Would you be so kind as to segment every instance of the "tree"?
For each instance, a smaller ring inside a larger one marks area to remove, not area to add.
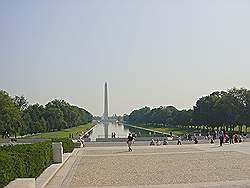
[[[44,115],[44,119],[45,119],[47,123],[47,127],[48,131],[51,131],[60,130],[64,127],[65,127],[66,122],[64,121],[63,116],[63,112],[58,108],[46,106]]]
[[[35,133],[44,132],[47,130],[46,126],[46,122],[43,116],[45,111],[43,106],[38,104],[33,104],[35,105],[31,105],[26,109],[24,110],[23,117],[24,121],[26,126],[25,125],[25,130],[22,130],[26,133],[32,134]]]
[[[242,106],[242,108],[239,115],[241,120],[239,128],[241,132],[243,131],[242,128],[243,124],[245,124],[246,128],[245,132],[247,129],[250,123],[250,91],[244,88],[236,89],[238,88],[233,88],[228,90],[228,92],[236,98]]]
[[[26,98],[24,96],[20,96],[19,98],[19,96],[15,96],[13,99],[16,105],[21,111],[25,110],[28,106],[28,102]]]
[[[14,102],[5,91],[0,91],[0,131],[2,136],[4,137],[6,134],[6,132],[10,134],[13,133],[15,136],[15,138],[18,131],[19,126],[20,127],[22,123],[22,119],[20,109],[16,106]]]

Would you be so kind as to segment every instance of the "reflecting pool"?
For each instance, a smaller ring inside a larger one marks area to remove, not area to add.
[[[149,131],[135,128],[133,127],[127,126],[123,124],[119,123],[114,123],[108,122],[106,123],[98,123],[92,130],[89,134],[90,134],[91,141],[96,141],[96,138],[112,138],[112,133],[115,133],[115,138],[123,138],[127,137],[129,133],[134,133],[138,136],[136,137],[150,137],[154,135],[159,136],[159,135]]]

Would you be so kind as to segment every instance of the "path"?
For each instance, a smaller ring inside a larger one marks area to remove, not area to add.
[[[123,188],[134,187],[156,188],[167,187],[227,187],[250,187],[250,142],[246,143],[221,146],[204,144],[198,145],[186,145],[178,146],[174,145],[162,146],[135,146],[133,152],[127,152],[127,146],[101,147],[90,147],[78,149],[65,164],[56,174],[49,183],[46,188],[50,188],[61,187],[66,188],[95,187],[119,187]]]

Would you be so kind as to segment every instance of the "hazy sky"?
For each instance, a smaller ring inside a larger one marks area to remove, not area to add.
[[[104,82],[107,81],[109,86],[110,114],[117,113],[117,114],[130,113],[133,109],[145,106],[155,107],[167,105],[173,105],[179,109],[192,108],[198,98],[215,90],[223,90],[234,87],[241,87],[250,88],[250,0],[122,0],[76,0],[72,1],[54,0],[9,0],[1,0],[0,5],[0,89],[6,90],[12,95],[25,95],[31,104],[36,102],[44,104],[55,98],[64,99],[68,102],[85,108],[95,115],[101,115],[103,111],[103,96]]]

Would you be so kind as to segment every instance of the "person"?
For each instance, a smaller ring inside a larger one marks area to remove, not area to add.
[[[79,139],[78,139],[82,146],[83,147],[85,147],[85,140],[80,136],[82,135],[79,135]]]
[[[192,141],[192,139],[191,134],[188,134],[188,141]]]
[[[234,144],[233,139],[233,133],[231,132],[229,132],[229,142],[230,144]]]
[[[168,143],[167,144],[167,140],[168,139],[164,138],[163,143],[163,145],[167,145]]]
[[[161,145],[161,141],[157,138],[156,143],[157,146],[160,146]]]
[[[155,142],[153,138],[150,142],[150,146],[156,145],[155,144]]]
[[[132,150],[131,146],[133,142],[134,139],[132,135],[131,134],[130,132],[127,139],[127,143],[129,151],[133,152],[132,151]]]
[[[246,141],[247,137],[247,133],[246,131],[243,135],[243,140]]]
[[[194,143],[197,144],[198,144],[198,142],[197,137],[194,137]]]
[[[239,139],[239,143],[243,142],[242,141],[242,136],[240,134]]]
[[[213,138],[211,139],[215,140],[216,138],[217,133],[216,130],[213,134]]]
[[[177,145],[181,145],[181,137],[179,135],[177,138],[178,142],[177,140]]]
[[[132,134],[133,139],[134,138],[136,138],[136,135],[134,131]]]
[[[238,135],[236,133],[234,136],[234,143],[238,143]]]
[[[228,134],[224,134],[224,142],[227,143],[229,142],[229,135]]]
[[[114,131],[113,136],[113,138],[116,138],[116,133]]]
[[[219,134],[220,146],[222,146],[224,137],[223,131],[222,130]]]
[[[214,144],[214,142],[213,138],[211,138],[210,143],[213,144]]]

